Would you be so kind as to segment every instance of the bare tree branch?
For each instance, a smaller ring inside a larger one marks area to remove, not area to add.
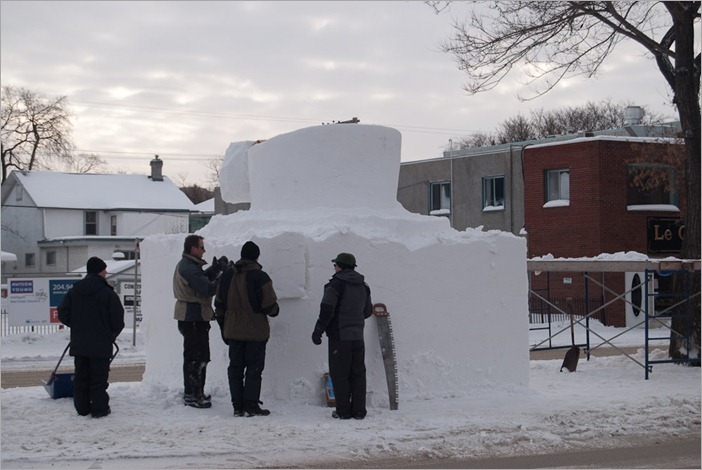
[[[28,89],[6,86],[2,88],[2,108],[0,114],[1,140],[2,180],[4,182],[11,169],[28,170],[39,168],[50,169],[54,162],[72,162],[73,144],[70,137],[72,129],[70,118],[70,111],[66,96],[49,98]]]

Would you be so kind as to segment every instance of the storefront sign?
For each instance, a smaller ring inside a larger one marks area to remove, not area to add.
[[[651,253],[676,253],[681,250],[685,227],[683,219],[665,218],[658,218],[650,217],[648,220],[647,234],[648,244],[648,251]]]

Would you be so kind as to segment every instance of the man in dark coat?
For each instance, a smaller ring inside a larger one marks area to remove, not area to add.
[[[75,283],[65,296],[58,308],[58,317],[61,322],[70,328],[70,355],[74,357],[75,366],[74,389],[74,406],[79,415],[84,416],[90,414],[97,418],[110,414],[108,389],[109,366],[113,352],[113,343],[124,327],[124,310],[118,296],[106,281],[107,267],[104,261],[97,257],[91,257],[87,263],[87,274],[85,278]]]
[[[329,368],[335,395],[336,409],[332,414],[333,418],[347,419],[351,418],[362,419],[366,417],[366,381],[364,327],[364,322],[372,313],[372,305],[370,289],[364,281],[364,276],[355,271],[356,258],[351,253],[340,253],[333,261],[335,274],[325,286],[319,314],[312,336],[313,343],[319,345],[322,341],[322,333],[326,332],[328,339]]]
[[[211,408],[210,395],[204,395],[207,365],[210,360],[209,336],[210,322],[214,317],[212,306],[212,298],[216,291],[217,279],[222,270],[222,264],[227,262],[226,256],[221,258],[221,263],[214,257],[212,265],[205,270],[201,268],[208,263],[202,258],[206,251],[203,237],[191,234],[186,237],[181,261],[177,264],[173,276],[173,289],[175,300],[174,317],[178,322],[178,329],[183,337],[183,348],[184,404],[196,408]]]
[[[260,408],[260,394],[267,342],[270,337],[270,329],[268,317],[276,317],[280,313],[276,295],[270,278],[259,263],[260,249],[253,241],[247,241],[242,247],[240,259],[222,274],[220,285],[215,299],[216,317],[222,328],[222,335],[229,348],[229,360],[228,375],[230,391],[235,416],[266,416],[270,414],[269,410]]]

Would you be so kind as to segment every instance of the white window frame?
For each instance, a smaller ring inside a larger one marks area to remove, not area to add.
[[[484,212],[497,211],[505,209],[505,175],[495,175],[493,176],[489,176],[483,177],[482,190],[483,188],[482,195],[483,196],[482,207]],[[501,181],[502,187],[502,194],[501,201],[497,196],[496,182]]]
[[[545,185],[544,187],[546,204],[545,202],[544,207],[556,207],[569,206],[570,202],[570,172],[568,168],[560,168],[547,170],[546,169],[544,179]]]
[[[429,187],[429,215],[440,216],[449,216],[451,213],[451,185],[450,181],[445,180],[443,181],[438,181],[430,182]],[[439,199],[437,202],[435,193],[438,188]]]
[[[98,235],[99,233],[98,215],[98,211],[84,211],[84,235],[89,236],[94,235]],[[94,222],[89,222],[88,218],[90,214],[94,214],[95,219]],[[94,233],[89,233],[88,227],[94,226]]]

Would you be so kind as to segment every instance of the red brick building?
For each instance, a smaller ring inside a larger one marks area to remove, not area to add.
[[[624,252],[639,252],[652,258],[674,256],[678,250],[685,208],[683,171],[674,164],[671,156],[680,146],[661,139],[594,136],[565,141],[527,146],[523,154],[524,194],[524,216],[528,242],[529,258],[542,257],[550,254],[557,258],[579,258]],[[546,294],[561,308],[579,313],[585,298],[585,285],[581,273],[551,273],[547,276],[530,275],[531,289]],[[626,302],[618,301],[606,307],[599,318],[605,325],[626,326]],[[587,273],[620,294],[631,276],[623,273]],[[588,296],[591,311],[593,305],[602,305],[614,297],[606,287],[589,285]]]

